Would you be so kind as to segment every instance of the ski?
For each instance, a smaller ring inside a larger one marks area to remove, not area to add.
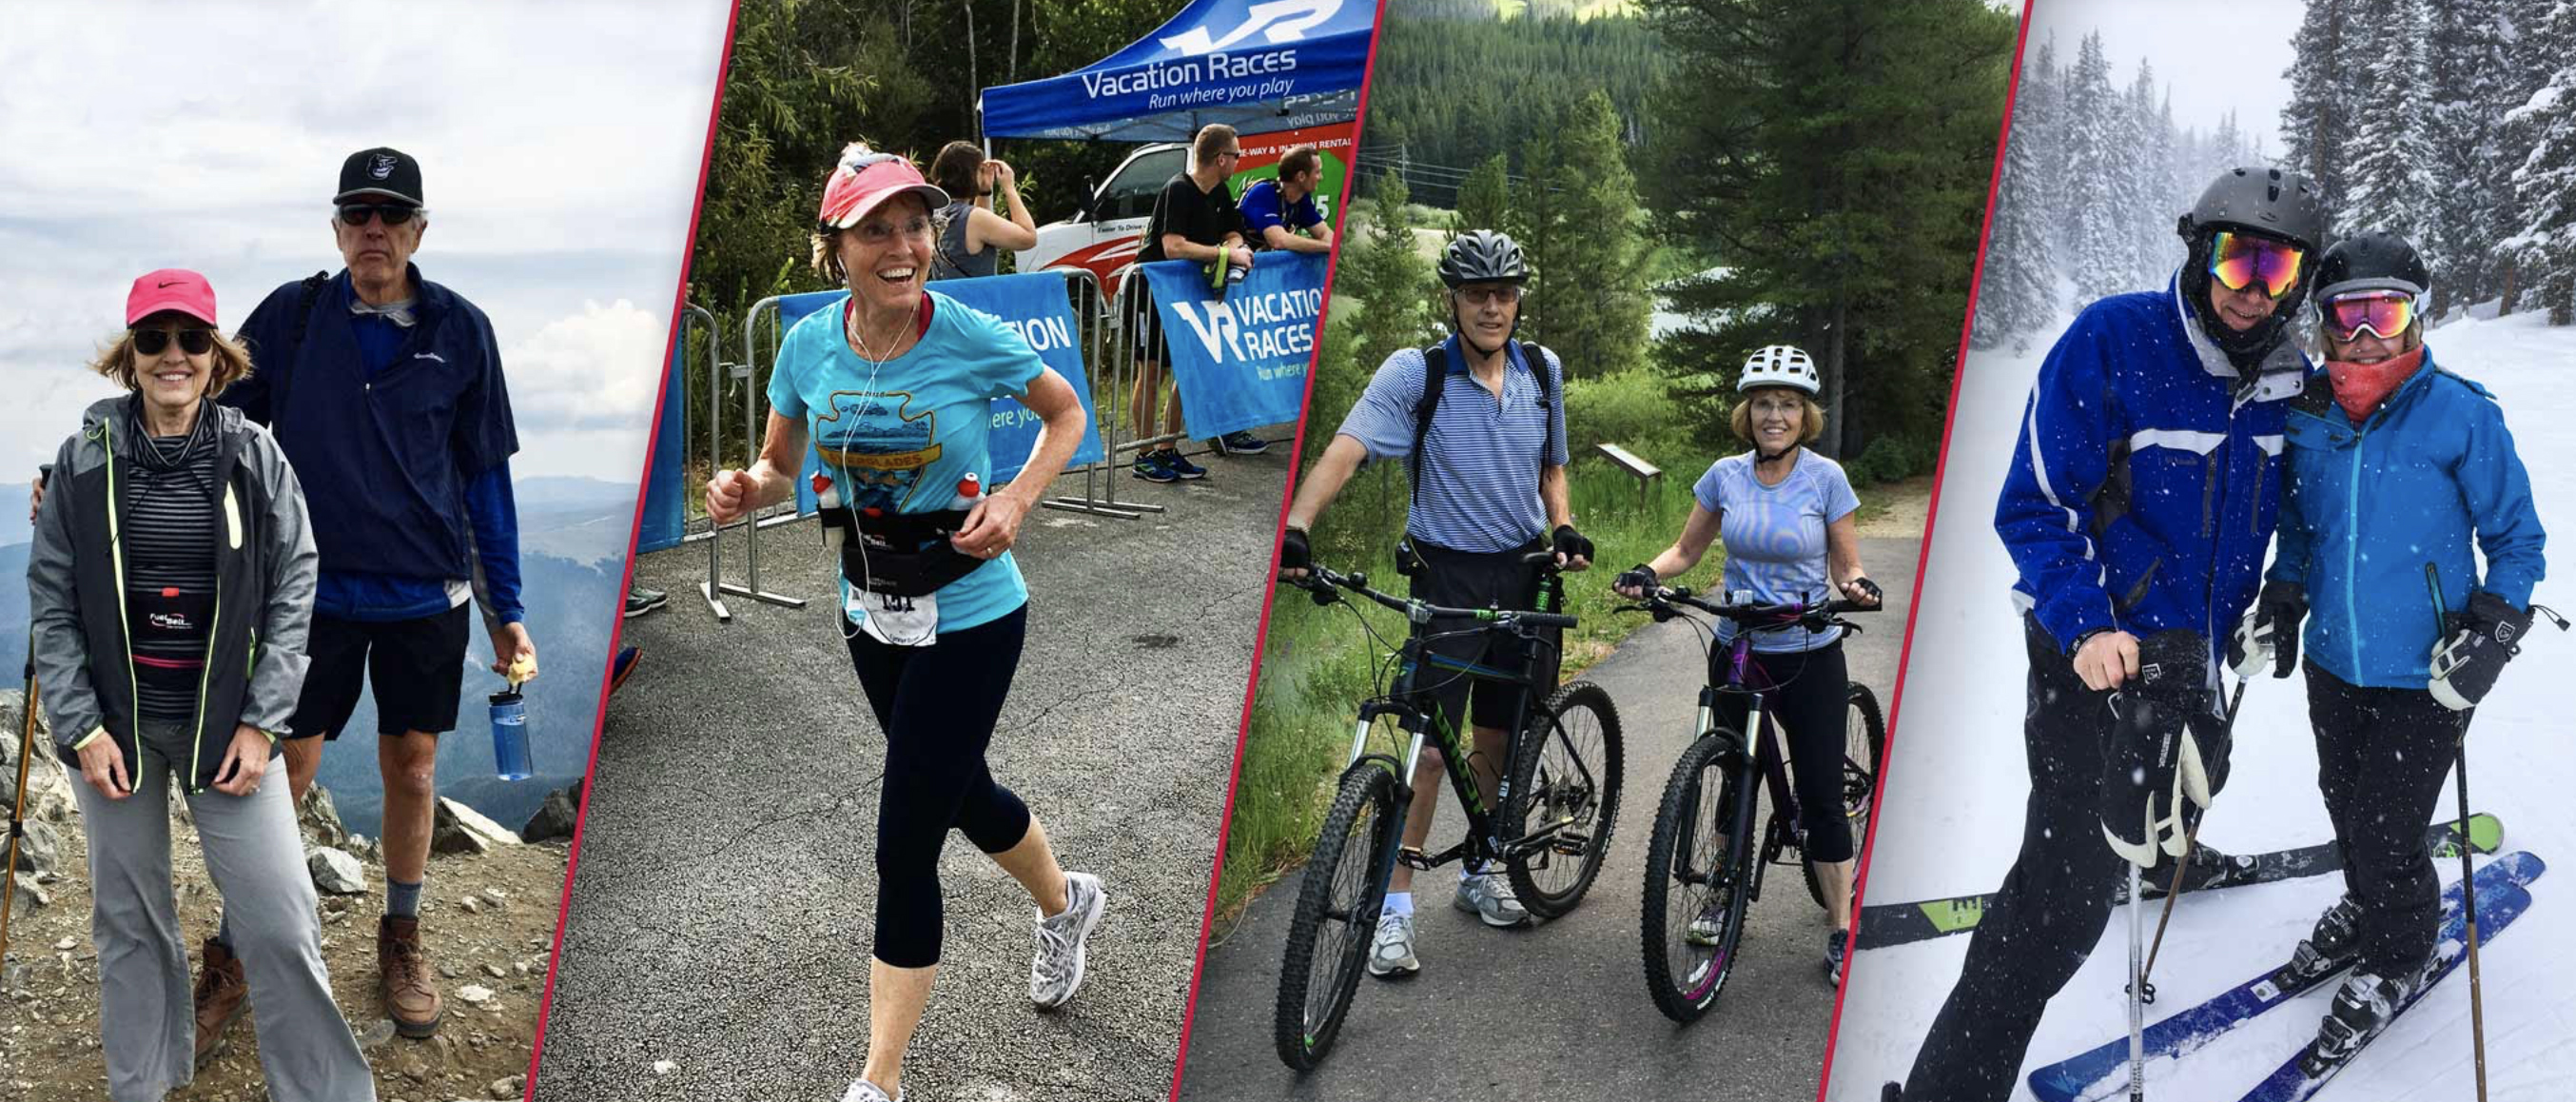
[[[1973,930],[1995,898],[1994,892],[1909,903],[1866,905],[1860,910],[1855,949],[1874,949],[1906,944]],[[2185,879],[2186,893],[2306,877],[2340,870],[2340,857],[2332,842],[2247,855],[2225,855],[2204,845],[2195,847]],[[2469,845],[2479,854],[2494,854],[2501,846],[2502,825],[2497,816],[2481,813],[2470,816]],[[2427,843],[2437,860],[2457,858],[2460,833],[2457,820],[2428,826]],[[2170,878],[2169,868],[2154,874],[2146,897],[2160,899]],[[2114,902],[2124,903],[2126,892],[2122,886]]]
[[[2402,1004],[2380,1032],[2364,1039],[2353,1054],[2312,1079],[2301,1067],[2315,1042],[2306,1043],[2264,1082],[2243,1096],[2242,1102],[2302,1102],[2314,1095],[2378,1036],[2384,1036],[2397,1018],[2423,998],[2440,980],[2457,969],[2468,952],[2465,914],[2448,917],[2435,950],[2442,958],[2424,985]],[[2479,897],[2479,936],[2482,945],[2507,928],[2530,902],[2529,894],[2516,889],[2490,912],[2487,895],[2482,887]]]
[[[2197,1006],[2153,1024],[2144,1031],[2144,1051],[2150,1060],[2182,1058],[2265,1012],[2326,984],[2342,970],[2301,979],[2285,976],[2286,965],[2262,974]],[[2129,1059],[2128,1038],[2123,1036],[2075,1056],[2031,1071],[2027,1081],[2039,1102],[2073,1102],[2113,1096],[2127,1083],[2122,1073]],[[2546,871],[2545,862],[2528,852],[2516,852],[2497,857],[2474,873],[2483,936],[2500,929],[2529,899],[2523,888]],[[2462,887],[2455,883],[2444,890],[2442,940],[2456,941],[2464,937],[2465,918]]]

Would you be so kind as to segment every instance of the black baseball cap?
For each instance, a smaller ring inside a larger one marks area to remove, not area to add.
[[[376,147],[351,154],[345,161],[339,177],[339,190],[332,202],[341,203],[363,196],[379,196],[406,202],[414,206],[424,206],[419,163],[409,155],[388,147]]]

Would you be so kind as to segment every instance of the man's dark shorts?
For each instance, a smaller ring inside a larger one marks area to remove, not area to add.
[[[411,731],[442,733],[455,729],[469,634],[469,606],[460,604],[445,612],[408,620],[379,622],[345,620],[317,614],[313,617],[308,646],[310,666],[290,728],[290,738],[339,737],[355,710],[363,684],[372,684],[379,734],[396,735]]]
[[[1528,610],[1535,607],[1540,573],[1522,561],[1524,554],[1547,548],[1544,540],[1499,552],[1462,552],[1415,540],[1410,541],[1422,565],[1411,577],[1411,596],[1429,603],[1448,607]],[[1417,685],[1433,690],[1444,713],[1454,724],[1464,705],[1475,726],[1510,729],[1525,692],[1521,685],[1466,676],[1455,667],[1461,663],[1517,672],[1525,661],[1511,636],[1468,634],[1432,642],[1430,649],[1439,660],[1417,673]],[[1469,621],[1441,619],[1431,625],[1433,631],[1448,631],[1469,626]],[[1551,672],[1542,683],[1552,684],[1557,655],[1542,651],[1543,667]]]

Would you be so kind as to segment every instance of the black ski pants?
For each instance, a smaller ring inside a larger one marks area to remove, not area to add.
[[[2110,693],[2087,690],[2052,636],[2025,615],[2029,670],[2024,731],[2030,778],[2024,833],[2016,861],[1973,933],[1959,979],[1936,1017],[1905,1083],[1905,1096],[1939,1102],[2001,1102],[2010,1096],[2029,1043],[2050,998],[2070,980],[2103,934],[2126,866],[2103,839],[2098,796]]]
[[[2425,824],[2433,819],[2469,713],[2451,711],[2422,689],[2352,687],[2310,661],[2304,667],[2319,764],[2319,785],[2334,830],[2347,892],[2360,906],[2358,970],[2385,977],[2419,963],[2433,950],[2440,921],[2440,880],[2425,841]]]

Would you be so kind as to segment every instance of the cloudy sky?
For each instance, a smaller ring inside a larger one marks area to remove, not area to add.
[[[2038,0],[2031,9],[2027,48],[2031,59],[2054,32],[2058,65],[2071,65],[2086,33],[2101,32],[2116,88],[2126,89],[2143,57],[2152,64],[2159,83],[2170,86],[2176,126],[2211,131],[2229,108],[2237,111],[2240,127],[2262,136],[2266,152],[2278,154],[2277,115],[2291,94],[2285,73],[2292,59],[2290,43],[2305,9],[2299,0],[2067,0]]]
[[[121,327],[124,296],[134,276],[159,267],[196,267],[212,280],[227,330],[276,285],[341,265],[327,221],[339,165],[350,151],[388,144],[420,159],[431,220],[416,261],[425,276],[466,295],[494,320],[523,443],[513,474],[583,476],[632,484],[638,477],[686,240],[727,18],[722,0],[527,5],[419,0],[397,5],[101,2],[12,4],[0,43],[0,396],[0,483],[25,482],[110,385],[82,368],[100,342]]]

